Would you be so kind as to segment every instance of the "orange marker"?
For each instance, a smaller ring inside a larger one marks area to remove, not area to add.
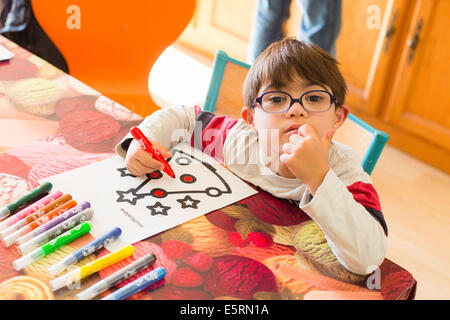
[[[45,223],[60,215],[66,211],[76,206],[77,202],[75,200],[71,200],[58,207],[29,224],[27,225],[30,229],[29,231],[36,229],[36,228]]]
[[[76,206],[77,202],[75,200],[71,200],[67,202],[47,213],[34,221],[25,226],[3,239],[3,243],[7,248],[11,245],[20,237],[35,229],[41,225],[47,222],[68,210]]]
[[[0,240],[5,238],[14,232],[20,229],[24,226],[32,222],[47,213],[56,208],[60,206],[66,202],[72,199],[71,195],[66,194],[62,196],[51,202],[42,208],[20,220],[6,229],[0,232]]]

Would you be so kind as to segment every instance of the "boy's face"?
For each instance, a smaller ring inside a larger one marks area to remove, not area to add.
[[[272,170],[285,177],[294,177],[294,175],[279,161],[283,144],[288,143],[290,135],[298,134],[298,128],[304,124],[308,124],[313,127],[319,137],[322,137],[330,129],[335,129],[339,128],[348,116],[348,108],[344,106],[336,110],[334,104],[328,111],[322,112],[308,112],[296,101],[286,113],[266,113],[257,103],[253,113],[249,107],[242,108],[242,118],[251,126],[255,129],[258,134],[260,148],[266,163]],[[329,87],[309,83],[300,77],[296,77],[293,81],[286,83],[283,87],[279,88],[272,87],[268,84],[263,84],[258,92],[258,96],[269,91],[284,91],[290,94],[294,98],[299,98],[303,93],[313,90],[325,90],[333,94]]]

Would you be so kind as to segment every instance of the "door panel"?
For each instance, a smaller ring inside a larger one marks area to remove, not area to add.
[[[447,31],[450,18],[450,1],[444,0],[417,0],[407,39],[404,43],[399,68],[394,86],[394,94],[389,104],[384,118],[390,123],[394,124],[443,148],[450,150],[450,97],[448,86],[450,79],[450,35]],[[416,35],[418,40],[415,51],[410,47]]]

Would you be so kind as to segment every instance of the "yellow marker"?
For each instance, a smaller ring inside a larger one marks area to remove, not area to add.
[[[108,254],[83,266],[69,272],[60,277],[54,279],[49,282],[50,288],[55,291],[67,285],[70,285],[92,274],[110,266],[118,262],[131,256],[135,252],[135,248],[131,245],[129,245],[124,247],[117,251]]]

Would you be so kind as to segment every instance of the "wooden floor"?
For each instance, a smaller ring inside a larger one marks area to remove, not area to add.
[[[373,183],[378,192],[383,212],[389,228],[389,245],[387,258],[409,271],[418,282],[416,299],[450,299],[450,176],[388,145],[384,150],[372,176]],[[213,62],[198,55],[194,52],[175,46],[204,66],[211,67]],[[164,101],[162,107],[170,104],[170,100],[174,96],[161,94],[150,88],[155,101]],[[192,79],[193,73],[183,75],[180,69],[177,70],[177,75],[185,84],[196,83]],[[173,66],[160,66],[159,70],[170,70]],[[153,74],[154,82],[159,80],[159,74]],[[209,78],[195,81],[209,82]],[[199,96],[198,101],[203,100],[204,96]]]
[[[450,176],[388,145],[383,152],[372,175],[374,185],[378,192],[383,212],[389,228],[389,244],[387,258],[411,272],[418,282],[416,299],[450,299]]]

